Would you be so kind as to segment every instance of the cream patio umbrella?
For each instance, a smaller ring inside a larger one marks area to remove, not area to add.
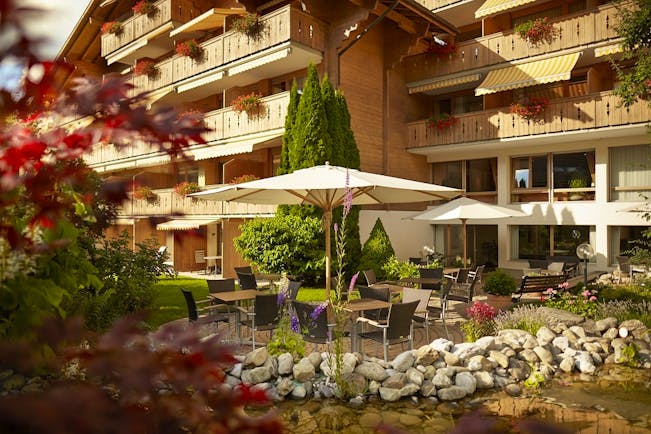
[[[450,199],[461,194],[462,190],[442,186],[360,171],[332,165],[327,164],[298,170],[288,174],[223,187],[193,194],[192,196],[209,200],[239,202],[255,204],[275,204],[279,205],[312,204],[324,210],[323,223],[325,232],[326,264],[326,297],[329,297],[331,278],[330,226],[333,209],[344,204],[347,189],[352,196],[352,205],[423,202],[433,200]]]
[[[468,219],[499,219],[513,217],[522,217],[528,215],[523,212],[479,201],[465,197],[460,197],[442,205],[434,207],[420,214],[410,217],[413,220],[440,221],[452,221],[457,220],[461,221],[462,227],[463,256],[464,264],[467,264],[467,240],[466,227]]]

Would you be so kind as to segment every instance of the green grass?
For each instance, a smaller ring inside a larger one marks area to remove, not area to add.
[[[187,307],[183,296],[181,292],[181,288],[185,288],[191,290],[196,300],[200,300],[206,298],[208,294],[208,288],[206,280],[183,277],[176,278],[162,278],[154,287],[157,293],[157,295],[153,309],[153,313],[147,322],[152,328],[156,328],[162,324],[178,319],[187,317]],[[320,288],[302,287],[299,292],[298,301],[321,301],[325,299],[325,288]]]

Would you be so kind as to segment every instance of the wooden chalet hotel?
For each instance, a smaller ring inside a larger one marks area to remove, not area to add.
[[[217,263],[228,277],[242,261],[231,244],[244,220],[274,214],[275,207],[194,200],[176,193],[181,182],[197,183],[203,189],[249,177],[272,177],[277,169],[291,82],[303,83],[308,65],[313,62],[346,96],[361,157],[362,170],[462,188],[473,198],[523,211],[529,216],[502,220],[476,220],[469,227],[469,255],[474,263],[526,269],[528,258],[573,254],[578,243],[589,242],[597,254],[591,266],[602,269],[616,265],[615,257],[648,226],[639,212],[630,212],[651,189],[650,151],[647,127],[651,113],[645,100],[625,109],[613,92],[618,82],[609,60],[621,54],[616,28],[617,12],[613,2],[594,0],[267,0],[158,0],[146,5],[150,10],[134,12],[135,0],[92,0],[58,57],[78,65],[77,74],[100,76],[109,72],[125,74],[139,91],[150,90],[149,105],[173,105],[182,110],[201,110],[210,129],[206,145],[193,145],[190,159],[174,169],[167,156],[140,142],[118,153],[111,145],[98,146],[86,160],[100,175],[120,177],[151,188],[153,194],[133,191],[111,233],[125,230],[138,240],[154,237],[167,247],[177,271],[204,269],[203,256],[221,256]],[[377,216],[382,219],[400,259],[422,255],[424,244],[453,257],[462,251],[459,225],[402,220],[428,204],[363,209],[360,224],[363,242]],[[253,39],[231,28],[234,22],[246,13],[259,13],[264,31]],[[253,116],[233,110],[234,99],[253,92],[262,94],[263,115]],[[184,230],[199,228],[200,237],[182,237]],[[177,54],[179,44],[191,55],[199,48],[200,58]],[[531,24],[540,26],[527,34],[517,31]]]

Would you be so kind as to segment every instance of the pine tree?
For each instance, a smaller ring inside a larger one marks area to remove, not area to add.
[[[335,96],[337,107],[336,111],[339,118],[337,130],[341,141],[340,147],[343,151],[346,167],[357,169],[360,169],[360,157],[351,125],[351,118],[343,92],[337,89]]]
[[[384,279],[385,273],[382,267],[395,253],[388,236],[380,219],[378,217],[368,239],[364,244],[360,261],[360,270],[373,269],[379,280]]]
[[[331,140],[331,145],[326,150],[326,161],[333,165],[348,167],[345,161],[341,144],[340,130],[341,116],[339,116],[337,103],[334,89],[331,84],[326,73],[321,83],[321,94],[327,118],[328,128]]]
[[[296,119],[300,97],[297,86],[296,80],[293,80],[290,92],[289,104],[285,121],[285,130],[282,139],[282,143],[280,161],[278,172],[278,175],[286,174],[291,172],[290,168],[291,166],[289,156],[289,149],[293,144],[293,131]]]

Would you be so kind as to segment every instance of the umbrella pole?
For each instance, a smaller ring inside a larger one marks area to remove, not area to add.
[[[332,217],[332,210],[325,210],[323,216],[323,222],[325,233],[325,245],[326,261],[325,265],[326,271],[326,285],[325,296],[326,300],[330,300],[331,278],[331,241],[330,243],[331,235],[331,229],[330,229]]]
[[[467,268],[467,229],[466,222],[467,224],[467,219],[461,219],[462,223],[462,229],[463,251],[463,264],[462,268]]]

